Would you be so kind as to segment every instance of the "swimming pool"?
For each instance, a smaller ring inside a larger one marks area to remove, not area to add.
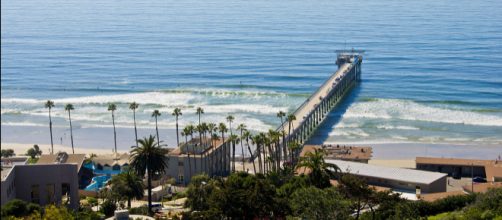
[[[106,185],[106,184],[109,180],[111,177],[111,175],[104,175],[100,176],[96,176],[92,178],[91,184],[90,184],[83,190],[92,191],[99,191],[99,189]]]

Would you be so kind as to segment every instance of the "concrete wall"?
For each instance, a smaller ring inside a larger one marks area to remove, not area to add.
[[[16,165],[11,172],[15,172],[13,178],[15,189],[15,195],[14,197],[28,202],[32,202],[32,186],[38,185],[39,197],[39,204],[43,206],[52,203],[61,204],[62,200],[62,184],[68,184],[69,188],[69,192],[68,193],[70,197],[69,208],[76,209],[79,207],[78,180],[77,164],[40,164],[38,165]],[[53,186],[54,193],[53,196],[48,193],[49,186]],[[3,197],[4,183],[2,181],[2,205],[4,202]],[[4,184],[9,184],[6,180]]]
[[[217,150],[213,151],[208,155],[193,157],[193,155],[190,156],[190,162],[187,154],[177,155],[168,155],[169,160],[168,162],[168,168],[166,172],[166,176],[172,177],[176,179],[177,183],[182,184],[188,184],[193,176],[200,174],[205,173],[211,176],[218,175],[224,176],[230,174],[230,152],[231,146],[229,142],[225,142],[222,147],[221,145]],[[227,152],[225,155],[225,151]]]
[[[417,164],[416,167],[419,170],[423,170],[448,174],[448,176],[452,176],[455,174],[465,177],[478,176],[485,178],[486,178],[486,175],[484,166],[472,166],[474,167],[468,166],[448,165],[426,164]],[[471,168],[473,172],[472,175],[471,173]]]
[[[5,178],[5,180],[1,182],[1,205],[3,205],[9,201],[15,198],[16,192],[15,178],[15,174],[14,170],[10,170],[10,171],[9,175]]]

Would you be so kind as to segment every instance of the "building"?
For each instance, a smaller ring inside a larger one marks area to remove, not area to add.
[[[325,159],[333,159],[358,162],[368,163],[372,156],[372,147],[364,147],[332,145],[305,145],[300,155],[301,157],[307,152],[312,152],[316,149],[320,149],[322,148],[325,152]]]
[[[66,204],[70,208],[75,209],[79,208],[78,180],[78,165],[75,163],[55,163],[51,164],[35,164],[31,165],[23,164],[18,164],[11,166],[2,165],[1,196],[1,206],[13,199],[18,199],[39,204],[42,206],[49,204]]]
[[[93,175],[91,170],[83,166],[85,159],[85,154],[68,154],[65,152],[59,152],[56,154],[49,154],[41,155],[36,163],[37,164],[77,164],[79,189],[83,188],[90,183],[90,181]]]
[[[423,193],[445,192],[447,188],[447,175],[441,173],[409,169],[389,167],[373,165],[362,163],[348,161],[327,159],[326,162],[334,164],[340,168],[342,172],[346,172],[364,179],[368,184],[377,186],[388,187],[395,190],[414,192],[418,189]]]
[[[205,173],[211,176],[222,176],[230,174],[230,161],[231,163],[230,153],[231,145],[229,141],[224,142],[220,140],[202,139],[202,143],[198,138],[194,138],[191,140],[182,144],[177,148],[169,152],[167,156],[168,170],[166,171],[166,175],[175,178],[177,183],[182,184],[188,184],[194,175]]]
[[[126,170],[129,168],[130,157],[129,154],[125,153],[121,154],[115,153],[116,154],[100,155],[99,155],[93,158],[92,161],[95,169],[94,170],[95,173],[112,174],[117,174]]]
[[[489,182],[502,182],[502,161],[496,160],[480,160],[470,159],[448,158],[419,157],[418,157],[416,159],[416,169],[437,172],[445,173],[455,178],[466,177],[477,177],[477,176],[485,178]]]

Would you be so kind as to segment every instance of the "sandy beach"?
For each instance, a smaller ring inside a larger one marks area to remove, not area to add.
[[[28,149],[32,148],[34,144],[16,143],[1,143],[1,149],[13,149],[16,155],[17,156],[21,156],[25,155]],[[107,154],[111,154],[113,152],[110,150],[99,149],[91,148],[90,148],[79,147],[75,148],[75,153],[78,154],[86,154],[88,155],[93,153],[99,155]],[[63,152],[72,153],[72,149],[71,146],[66,146],[54,144],[54,151],[57,152]],[[44,155],[45,154],[49,154],[51,148],[51,144],[38,144]],[[126,151],[123,150],[118,150],[121,153]]]

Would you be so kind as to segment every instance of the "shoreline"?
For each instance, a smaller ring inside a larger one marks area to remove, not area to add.
[[[502,152],[502,146],[495,145],[464,143],[466,144],[430,143],[403,143],[389,142],[387,143],[375,142],[356,141],[351,143],[347,142],[330,142],[325,144],[355,146],[368,146],[373,148],[373,155],[372,160],[413,160],[417,157],[449,157],[471,159],[496,159]],[[25,154],[27,149],[31,148],[34,144],[38,144],[44,153],[47,153],[50,146],[50,136],[48,127],[32,126],[21,126],[1,125],[1,143],[2,149],[12,148],[18,154]],[[87,128],[75,127],[73,130],[74,137],[75,153],[87,153],[111,154],[114,147],[113,134],[113,128],[105,127],[97,127]],[[54,148],[55,152],[63,150],[71,154],[71,142],[68,128],[53,127],[54,141]],[[129,128],[117,127],[117,150],[120,152],[128,152],[134,143],[134,128]],[[167,144],[167,148],[174,148],[176,145],[176,133],[175,129],[167,129],[159,128],[159,132],[160,138],[163,144]],[[156,133],[155,127],[150,129],[138,128],[138,138],[142,138]],[[180,142],[184,142],[184,137],[180,136]]]

